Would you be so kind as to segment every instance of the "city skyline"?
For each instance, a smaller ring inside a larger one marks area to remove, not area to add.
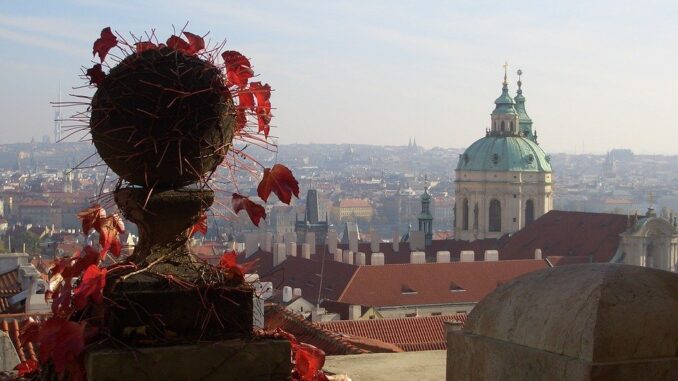
[[[273,135],[281,135],[280,143],[349,143],[403,146],[411,136],[421,147],[463,148],[483,136],[503,78],[503,62],[509,60],[509,92],[515,96],[518,68],[522,69],[526,107],[546,153],[602,153],[614,148],[629,148],[638,153],[678,154],[672,143],[671,86],[678,78],[670,64],[675,60],[676,27],[671,24],[669,2],[642,4],[612,2],[555,4],[540,7],[538,3],[472,3],[450,6],[435,1],[409,5],[380,2],[327,4],[299,1],[241,4],[206,1],[187,6],[177,1],[136,3],[123,1],[107,4],[81,0],[56,4],[10,3],[0,15],[0,47],[6,54],[0,65],[0,81],[5,85],[0,97],[0,111],[4,115],[3,144],[52,135],[54,111],[48,102],[57,100],[59,84],[65,90],[86,83],[78,77],[80,68],[91,64],[91,44],[106,25],[126,35],[156,28],[157,35],[167,37],[189,20],[188,30],[200,34],[209,33],[213,44],[227,38],[226,49],[240,50],[252,58],[260,80],[272,84],[275,113]]]

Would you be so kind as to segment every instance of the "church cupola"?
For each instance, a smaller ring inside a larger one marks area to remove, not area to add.
[[[522,91],[522,82],[521,80],[522,70],[519,69],[517,72],[519,78],[517,83],[518,87],[517,94],[514,99],[515,101],[515,109],[517,110],[519,118],[519,128],[522,135],[536,142],[536,134],[533,133],[532,126],[532,121],[526,111],[525,106],[525,98]]]
[[[515,107],[515,102],[509,94],[508,90],[507,71],[509,65],[505,62],[504,67],[505,72],[501,95],[495,100],[495,108],[491,115],[491,135],[508,136],[520,136],[519,125],[519,117]]]
[[[421,212],[418,218],[419,226],[419,231],[423,231],[425,236],[425,245],[430,246],[432,242],[432,225],[433,217],[430,208],[431,200],[431,196],[428,192],[428,182],[426,179],[425,182],[424,192],[421,196],[421,205],[422,207]]]

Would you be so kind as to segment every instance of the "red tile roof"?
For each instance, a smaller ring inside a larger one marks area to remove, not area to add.
[[[288,310],[281,306],[274,304],[268,304],[265,308],[265,330],[273,330],[280,328],[295,336],[297,340],[317,347],[321,349],[328,355],[362,354],[371,352],[358,347],[352,343],[345,340],[343,336],[325,329],[314,323],[306,320],[300,315]]]
[[[560,211],[553,210],[547,213],[523,229],[511,236],[505,245],[499,249],[499,256],[501,260],[510,259],[525,259],[534,257],[534,251],[538,248],[542,250],[542,257],[563,256],[591,256],[593,262],[609,262],[617,250],[620,240],[620,234],[627,229],[627,216],[615,214]]]
[[[22,343],[20,333],[22,328],[32,319],[36,321],[47,318],[48,315],[11,314],[9,315],[0,315],[0,329],[8,334],[17,351],[20,361],[24,361],[28,359],[37,360],[36,353],[37,343],[32,342],[26,343]]]
[[[520,275],[548,267],[544,260],[515,260],[513,261],[479,262],[462,262],[372,266],[360,266],[337,300],[344,303],[381,307],[390,306],[465,303],[476,303],[500,285]]]
[[[263,252],[259,255],[254,255],[246,260],[261,258],[259,273],[262,281],[271,281],[276,289],[282,289],[283,285],[302,289],[302,297],[315,304],[318,299],[320,284],[321,265],[323,273],[321,299],[337,300],[344,289],[359,267],[344,263],[332,261],[328,257],[323,266],[320,261],[306,259],[298,257],[289,257],[277,267],[270,266],[270,256]]]
[[[0,314],[8,312],[10,307],[7,299],[19,293],[22,291],[18,276],[18,270],[15,269],[11,271],[0,274]]]
[[[322,327],[333,332],[379,340],[396,345],[406,351],[441,350],[446,349],[445,321],[458,321],[463,324],[466,320],[466,314],[449,315],[418,317],[408,318],[361,320],[343,320],[317,323]]]

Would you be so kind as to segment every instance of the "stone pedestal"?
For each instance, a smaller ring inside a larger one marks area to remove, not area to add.
[[[234,340],[192,345],[145,348],[130,350],[106,349],[94,349],[87,352],[85,360],[88,381],[130,380],[139,381],[198,380],[210,381],[275,380],[288,380],[291,372],[290,355],[290,345],[287,340]]]
[[[228,275],[197,259],[189,253],[188,242],[190,228],[199,220],[202,211],[213,203],[213,192],[197,189],[188,189],[157,191],[148,196],[148,190],[141,188],[123,188],[115,192],[115,200],[126,217],[138,226],[140,239],[129,259],[136,264],[136,268],[116,272],[115,276],[108,276],[104,296],[112,302],[103,304],[104,325],[108,328],[113,336],[131,345],[162,345],[171,343],[201,340],[218,340],[247,337],[252,333],[252,289],[242,283],[242,279]]]

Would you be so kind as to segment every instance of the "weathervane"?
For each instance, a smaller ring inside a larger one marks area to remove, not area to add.
[[[521,90],[522,83],[521,80],[521,76],[523,73],[521,69],[518,69],[517,71],[518,79],[518,83],[517,81],[518,87],[518,89]]]

